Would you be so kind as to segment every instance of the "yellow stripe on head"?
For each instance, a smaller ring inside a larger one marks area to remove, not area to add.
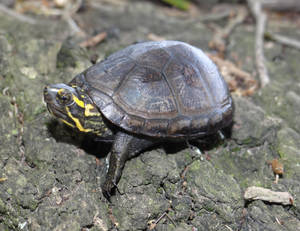
[[[69,126],[73,128],[76,127],[74,125],[70,123],[63,119],[60,120]]]
[[[74,101],[79,107],[84,108],[85,108],[85,116],[100,116],[100,114],[96,109],[95,111],[95,107],[91,104],[85,104],[84,101],[80,100],[76,95],[72,94],[72,95]],[[84,97],[84,96],[85,95],[81,96]]]
[[[72,95],[73,99],[76,104],[82,108],[86,107],[85,106],[84,101],[81,100],[73,94]]]
[[[71,113],[68,107],[66,107],[66,110],[69,117],[73,120],[76,125],[76,126],[80,131],[85,132],[90,132],[93,130],[91,129],[85,129],[80,122],[79,119],[74,117]]]
[[[96,109],[95,108],[92,104],[86,104],[85,107],[85,115],[86,117],[91,116],[100,116],[100,114],[97,110],[93,112],[92,110]]]

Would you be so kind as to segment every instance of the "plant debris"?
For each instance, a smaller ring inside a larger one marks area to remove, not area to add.
[[[189,1],[185,0],[161,0],[161,1],[166,3],[181,10],[188,10],[189,8]]]
[[[83,48],[88,48],[93,47],[100,43],[104,40],[105,40],[107,36],[107,32],[101,32],[94,36],[80,43],[79,46]]]
[[[281,175],[283,175],[284,171],[284,168],[282,163],[278,161],[280,160],[277,159],[274,159],[268,163],[270,164],[275,175],[275,179],[274,183],[277,184],[279,179],[280,174]]]
[[[226,49],[227,39],[237,25],[243,23],[248,14],[247,10],[243,7],[237,7],[236,10],[232,11],[230,15],[229,20],[226,26],[221,28],[221,27],[214,25],[213,27],[215,28],[215,32],[212,39],[209,43],[209,47],[213,49],[215,49],[223,56]]]
[[[28,16],[26,16],[11,9],[2,4],[0,4],[0,12],[2,12],[10,16],[15,18],[20,21],[31,24],[36,24],[37,22],[36,20]]]
[[[300,50],[300,41],[292,38],[287,37],[282,35],[276,34],[270,32],[266,32],[264,36],[267,39],[274,41],[283,45],[289,46]]]
[[[248,0],[248,5],[256,21],[256,26],[255,47],[255,55],[256,67],[259,75],[260,83],[260,84],[262,88],[266,86],[266,85],[270,83],[270,77],[269,77],[267,68],[265,64],[264,49],[263,51],[264,45],[264,38],[265,28],[267,20],[267,16],[265,12],[263,12],[262,7],[261,1],[257,0]]]
[[[148,39],[152,41],[159,41],[166,40],[164,37],[157,35],[153,33],[149,33],[147,36]]]
[[[148,223],[148,229],[150,230],[154,230],[159,222],[166,216],[172,223],[176,228],[176,224],[173,220],[168,214],[169,213],[165,212],[156,220],[150,220]]]
[[[253,94],[258,87],[258,83],[257,82],[252,75],[244,71],[239,68],[233,63],[227,60],[225,60],[221,58],[216,55],[214,55],[207,53],[207,54],[213,61],[218,67],[220,72],[228,84],[230,91],[240,96],[249,96]]]
[[[266,201],[272,203],[277,203],[285,205],[293,205],[293,200],[294,202],[292,195],[288,192],[276,192],[269,189],[264,188],[260,187],[252,186],[247,188],[244,194],[244,199],[247,200],[261,200]]]
[[[0,182],[3,182],[7,180],[7,178],[3,177],[4,178],[0,178]]]

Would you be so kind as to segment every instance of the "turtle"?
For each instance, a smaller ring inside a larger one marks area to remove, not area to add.
[[[134,44],[112,54],[102,61],[95,64],[76,76],[67,84],[62,83],[49,85],[44,88],[44,100],[50,113],[69,126],[77,129],[82,132],[92,133],[99,137],[99,141],[107,139],[112,141],[112,147],[110,151],[108,169],[104,183],[101,186],[102,192],[108,199],[117,187],[126,161],[154,145],[163,142],[187,141],[200,138],[217,132],[221,129],[232,124],[234,108],[232,98],[227,85],[216,66],[201,49],[180,41],[149,41]]]

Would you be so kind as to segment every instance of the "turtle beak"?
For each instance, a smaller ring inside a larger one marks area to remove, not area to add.
[[[57,93],[59,90],[59,88],[54,85],[50,85],[45,87],[43,92],[44,96],[44,100],[47,106],[48,111],[54,116],[59,118],[66,119],[67,116],[65,114],[63,108],[59,105],[58,104],[56,100]]]
[[[46,86],[44,89],[43,93],[44,97],[44,101],[46,104],[47,108],[50,113],[50,114],[54,115],[51,105],[54,105],[55,103],[55,98],[57,91],[55,93],[54,89],[49,86]]]
[[[44,101],[48,104],[54,103],[58,90],[57,88],[53,88],[50,86],[46,86],[44,89],[43,93],[44,95]]]

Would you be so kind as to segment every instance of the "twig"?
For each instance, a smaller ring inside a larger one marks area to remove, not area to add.
[[[32,18],[29,17],[16,12],[16,11],[10,9],[2,4],[0,4],[0,11],[17,19],[18,20],[31,24],[37,24],[37,21]]]
[[[248,4],[251,11],[256,20],[256,33],[255,46],[256,64],[257,72],[258,70],[261,86],[261,87],[265,87],[268,83],[269,84],[270,80],[267,69],[265,65],[264,50],[263,52],[264,35],[265,27],[267,19],[267,15],[262,11],[261,1],[259,0],[248,0]]]
[[[111,207],[109,207],[108,210],[108,215],[110,220],[114,227],[118,227],[119,225],[119,224],[116,220],[115,216],[113,215],[113,211]]]
[[[64,18],[68,24],[71,30],[71,34],[76,34],[83,35],[84,37],[85,33],[85,32],[80,29],[80,28],[74,20],[71,15],[67,14],[63,16],[65,17]]]
[[[3,177],[1,179],[0,177],[0,182],[3,182],[7,180],[7,178]]]
[[[270,80],[267,69],[265,65],[265,60],[263,48],[264,41],[263,40],[263,36],[265,28],[267,17],[265,13],[261,13],[257,19],[255,47],[256,47],[256,65],[260,78],[261,83],[261,87],[265,87],[268,83],[269,85]]]
[[[233,229],[227,225],[224,226],[230,231],[233,231]]]
[[[161,220],[163,218],[166,216],[173,224],[176,228],[176,224],[173,220],[168,214],[169,213],[165,212],[156,220],[153,220],[149,222],[148,221],[149,229],[150,230],[154,230],[156,226]]]
[[[72,15],[76,13],[82,4],[82,0],[76,0],[76,2],[74,3],[70,3],[66,6],[65,10],[64,10],[62,15],[63,17],[67,22],[71,30],[71,33],[74,34],[78,34],[85,35],[85,32],[81,30],[79,26],[77,24],[72,17]]]
[[[24,113],[19,110],[19,106],[16,100],[15,96],[12,96],[9,91],[9,88],[5,88],[2,92],[2,93],[10,98],[10,102],[12,105],[14,109],[14,114],[16,123],[15,124],[16,128],[17,126],[18,132],[17,139],[18,153],[21,158],[21,163],[25,163],[28,164],[25,161],[25,153],[24,136],[23,138],[24,132]]]
[[[107,36],[107,32],[102,32],[98,34],[80,43],[79,46],[85,48],[93,47],[95,46],[99,43],[103,41]]]
[[[239,68],[233,63],[227,60],[225,60],[215,55],[214,55],[207,53],[207,54],[219,68],[220,72],[225,79],[229,86],[230,91],[231,91],[238,95],[248,96],[253,94],[258,87],[257,81],[248,73]]]
[[[276,222],[280,225],[283,225],[284,224],[282,220],[281,222],[276,216],[275,218]]]
[[[278,11],[300,11],[300,1],[298,0],[262,0],[262,4],[263,8],[265,8]]]
[[[281,44],[284,45],[288,46],[293,47],[300,50],[300,41],[282,35],[276,34],[270,32],[266,32],[265,34],[265,38],[268,39],[272,40]]]
[[[230,16],[232,14],[232,10],[227,9],[227,10],[221,12],[215,13],[210,13],[201,17],[200,20],[200,21],[204,22],[211,21],[217,21]],[[198,19],[197,20],[198,22]]]
[[[22,112],[20,112],[19,107],[16,101],[16,98],[13,96],[11,100],[11,103],[14,107],[15,116],[17,117],[17,121],[19,124],[20,125],[18,129],[18,142],[19,154],[21,158],[22,163],[26,162],[25,161],[25,154],[24,137],[23,139],[24,131],[24,116]]]
[[[213,37],[209,44],[210,47],[217,50],[222,54],[225,52],[226,48],[226,40],[228,37],[232,32],[236,26],[242,23],[245,19],[247,15],[247,12],[245,8],[241,7],[238,7],[234,13],[235,15],[234,17],[230,17],[228,22],[226,26],[223,28],[219,28],[221,27],[216,28],[216,32],[215,32]]]
[[[285,205],[293,205],[293,199],[292,195],[288,192],[276,192],[269,189],[264,188],[260,187],[252,186],[247,188],[244,194],[244,199],[247,200],[260,200],[267,201],[271,203],[279,203]]]
[[[36,5],[29,1],[27,5],[25,0],[19,3],[20,6],[23,11],[29,11],[38,14],[54,16],[58,16],[62,18],[68,23],[71,33],[72,34],[78,34],[85,35],[85,34],[80,28],[77,24],[72,17],[78,11],[82,4],[82,0],[73,0],[75,1],[68,0],[70,1],[67,1],[63,8],[59,9],[58,8],[50,7],[44,4],[44,1],[35,1]],[[1,10],[19,19],[24,21],[25,20],[30,23],[34,24],[38,23],[32,19],[27,17],[7,8],[1,6],[0,4],[0,12]]]
[[[147,36],[148,39],[154,41],[159,41],[166,40],[164,37],[157,35],[153,33],[149,33]]]
[[[103,3],[110,4],[116,6],[124,6],[126,3],[126,1],[122,0],[102,0],[101,2],[97,1],[99,2],[95,1],[90,1],[88,2],[89,6],[100,9],[104,8],[103,7]]]

